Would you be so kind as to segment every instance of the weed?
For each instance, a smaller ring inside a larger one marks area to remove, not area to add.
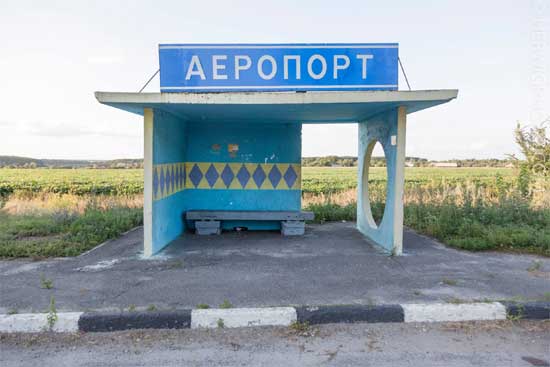
[[[414,290],[416,291],[413,291],[413,294],[416,296],[421,296],[422,294],[422,292],[418,290]]]
[[[518,305],[518,312],[515,314],[510,313],[508,312],[506,316],[507,320],[512,321],[518,321],[522,319],[524,315],[523,305]]]
[[[295,321],[291,323],[289,327],[292,331],[299,333],[301,333],[309,331],[310,327],[310,326],[309,322],[305,321],[303,322]]]
[[[450,286],[455,286],[459,283],[457,281],[452,279],[444,278],[442,281],[443,284]]]
[[[226,309],[233,308],[233,305],[226,299],[224,299],[223,303],[219,305],[219,308],[222,309]]]
[[[225,327],[224,320],[221,318],[220,317],[217,321],[217,327],[219,328],[223,328]]]
[[[135,312],[136,310],[136,305],[134,304],[130,304],[128,307],[128,312]]]
[[[211,307],[207,304],[201,303],[197,305],[196,308],[197,309],[208,309]]]
[[[45,277],[43,273],[40,278],[40,280],[41,288],[46,289],[52,289],[53,287],[53,282],[52,280]]]
[[[531,264],[527,269],[527,271],[532,272],[540,271],[542,268],[542,261],[534,260]]]
[[[167,265],[168,270],[169,269],[178,269],[183,267],[183,261],[181,260],[175,260],[171,262]]]
[[[550,292],[545,292],[542,297],[542,300],[548,302],[550,302]]]
[[[51,296],[50,301],[49,311],[47,315],[47,321],[48,331],[52,331],[55,324],[58,320],[58,316],[56,308],[55,300],[54,296]]]
[[[150,304],[147,308],[146,310],[152,312],[157,310],[157,308],[154,304]]]
[[[310,326],[309,322],[305,321],[303,322],[295,321],[289,325],[289,329],[291,333],[299,336],[308,337],[318,334],[318,330],[316,327],[315,329]]]
[[[14,308],[10,308],[7,312],[8,315],[11,315],[18,314],[18,309]]]
[[[457,297],[452,297],[446,300],[447,303],[456,304],[460,304],[467,303],[468,301],[461,299]]]

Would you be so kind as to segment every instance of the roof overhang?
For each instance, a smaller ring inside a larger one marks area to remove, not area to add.
[[[457,97],[458,90],[424,90],[422,91],[353,91],[335,92],[331,91],[293,92],[238,92],[216,93],[140,93],[96,92],[95,96],[100,103],[130,112],[143,115],[143,108],[152,108],[162,110],[188,121],[233,122],[248,122],[327,123],[344,123],[364,121],[377,114],[405,105],[408,114],[448,102]]]

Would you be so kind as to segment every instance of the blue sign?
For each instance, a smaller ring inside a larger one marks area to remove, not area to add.
[[[159,45],[160,77],[161,92],[217,92],[240,91],[298,91],[321,90],[398,90],[398,43],[387,44],[163,44]]]

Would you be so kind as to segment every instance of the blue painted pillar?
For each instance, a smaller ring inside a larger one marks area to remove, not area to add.
[[[403,199],[404,177],[406,118],[405,107],[400,107],[377,115],[359,124],[358,175],[357,226],[358,230],[364,234],[368,239],[380,247],[389,254],[398,255],[402,254],[403,223]],[[382,145],[386,159],[387,171],[387,187],[385,207],[383,217],[378,226],[373,218],[369,198],[368,188],[369,168],[372,151],[377,141]]]

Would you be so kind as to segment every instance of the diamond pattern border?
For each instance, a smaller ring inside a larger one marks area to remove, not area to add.
[[[293,163],[232,163],[210,162],[179,162],[168,164],[153,165],[153,200],[160,200],[185,189],[265,190],[301,190],[301,165]]]
[[[161,164],[153,166],[153,200],[159,200],[181,191],[185,188],[185,181],[187,176],[185,162],[179,162],[177,163]]]
[[[187,175],[185,189],[222,189],[245,190],[301,190],[301,165],[292,163],[221,163],[199,162],[185,162]],[[192,170],[196,171],[191,176]],[[198,176],[202,179],[197,180]]]

